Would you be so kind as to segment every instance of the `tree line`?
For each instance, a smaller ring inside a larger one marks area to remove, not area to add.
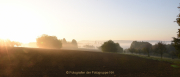
[[[43,34],[43,35],[39,37],[36,39],[36,43],[39,48],[63,48],[61,47],[66,48],[78,48],[78,45],[76,40],[74,39],[73,38],[72,42],[67,42],[65,38],[61,39],[63,40],[57,38],[56,36],[50,36],[46,34]]]
[[[158,56],[160,55],[162,59],[163,55],[165,55],[167,57],[173,57],[171,58],[177,57],[177,56],[179,53],[175,48],[173,45],[173,43],[169,44],[166,44],[161,41],[158,42],[154,45],[153,45],[148,42],[141,42],[133,41],[130,47],[130,48],[123,50],[127,53],[129,52],[133,54],[134,53],[136,54],[147,55],[149,58],[151,54],[153,56]]]
[[[56,36],[50,36],[46,34],[45,34],[41,35],[41,36],[36,38],[36,43],[37,47],[42,48],[63,48],[61,47],[66,48],[78,48],[78,45],[76,40],[74,39],[73,38],[72,42],[67,42],[65,38],[61,39],[63,40],[57,38]],[[0,39],[0,45],[1,47],[5,46],[12,47],[16,46],[20,46],[23,44],[21,43],[16,41],[12,41],[8,39],[6,40]],[[29,44],[34,44],[32,43],[31,43]]]
[[[161,56],[161,60],[163,56],[170,57],[174,59],[174,58],[178,58],[178,57],[180,53],[174,46],[174,42],[173,42],[170,44],[166,44],[161,41],[158,42],[154,45],[150,44],[152,43],[147,42],[143,42],[133,41],[131,44],[130,48],[126,49],[122,50],[124,49],[118,44],[120,43],[115,43],[111,40],[104,42],[104,44],[103,44],[98,48],[104,52],[122,53],[129,53],[143,55],[147,55],[148,57],[153,56]]]
[[[1,47],[5,46],[12,47],[17,46],[21,46],[22,43],[16,41],[12,41],[8,39],[6,40],[0,39],[0,45]]]

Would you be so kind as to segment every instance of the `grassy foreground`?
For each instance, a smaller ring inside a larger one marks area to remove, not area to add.
[[[27,48],[1,48],[0,51],[0,77],[78,77],[110,77],[163,77],[161,76],[168,77],[180,77],[180,68],[176,67],[172,67],[173,63],[142,58],[140,57],[122,54],[96,52],[94,52],[75,50],[71,50],[49,49]]]
[[[135,56],[148,59],[162,61],[172,63],[177,64],[175,65],[180,65],[180,59],[177,58],[175,59],[163,57],[161,60],[161,57],[151,56],[149,57],[146,55],[132,54],[124,54],[127,55]]]

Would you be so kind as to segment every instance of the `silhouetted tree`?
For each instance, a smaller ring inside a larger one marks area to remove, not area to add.
[[[76,40],[74,38],[72,41],[72,44],[74,48],[78,48],[78,45]]]
[[[146,44],[144,48],[143,49],[146,53],[147,51],[148,57],[150,57],[150,52],[152,49],[152,45],[150,44]]]
[[[161,56],[161,60],[162,58],[163,53],[167,51],[166,46],[164,43],[160,42],[156,43],[158,44],[155,44],[154,50],[155,52],[160,54]]]
[[[168,52],[167,53],[172,57],[170,58],[175,59],[173,58],[179,54],[176,53],[178,53],[174,46],[173,47],[173,43],[166,45],[167,50]]]
[[[178,52],[177,54],[180,59],[180,39],[179,40],[180,37],[180,29],[179,31],[179,35],[178,36],[179,38],[177,38],[173,37],[173,42],[172,40],[173,45],[176,49]],[[180,27],[180,12],[177,17],[175,22],[177,22],[177,23]],[[178,7],[179,8],[180,10],[180,7]]]
[[[134,48],[130,48],[128,49],[132,54],[136,52],[136,49]]]
[[[176,21],[173,22],[177,22],[177,23],[180,27],[180,12],[177,16]],[[180,7],[177,8],[180,9]]]
[[[144,53],[142,54],[148,53],[149,56],[150,52],[149,54],[150,51],[146,51],[149,50],[146,48],[150,48],[150,50],[152,46],[153,45],[148,42],[145,42],[141,41],[143,42],[133,41],[131,44],[130,49],[134,48],[136,52],[132,52],[135,53]]]
[[[65,44],[67,43],[66,39],[64,38],[63,37],[62,43]]]
[[[58,40],[56,36],[51,36],[44,34],[42,36],[37,38],[36,40],[37,42],[37,46],[41,48],[61,48],[62,46],[62,44],[60,40]]]
[[[140,49],[135,49],[135,53],[140,55],[142,52],[142,50]]]
[[[124,49],[125,53],[129,53],[129,49]]]
[[[102,51],[105,52],[123,52],[123,48],[121,47],[120,46],[118,43],[114,43],[112,40],[108,40],[110,41],[104,42],[104,43],[101,47]]]
[[[172,44],[175,48],[177,51],[176,55],[180,58],[180,39],[176,38],[173,38]]]
[[[143,53],[143,50],[141,49],[138,50],[140,55],[141,54]]]
[[[4,46],[13,47],[16,45],[17,46],[21,46],[21,43],[19,42],[8,40],[10,39],[4,40],[0,39],[0,46]]]
[[[119,53],[123,53],[123,48],[118,44],[120,43],[115,43]]]

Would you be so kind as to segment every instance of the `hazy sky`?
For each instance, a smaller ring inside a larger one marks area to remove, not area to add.
[[[162,40],[171,41],[172,37],[176,37],[179,26],[175,23],[176,17],[180,12],[178,8],[180,1],[178,0],[0,0],[0,38],[23,42],[25,43],[30,42],[36,41],[37,37],[43,34],[54,35],[58,37],[59,39],[66,38],[66,40],[70,41],[75,38],[77,41],[84,40],[110,40],[108,39],[117,40]]]

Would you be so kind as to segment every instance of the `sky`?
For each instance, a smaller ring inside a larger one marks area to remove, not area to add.
[[[178,8],[180,1],[178,0],[0,0],[0,38],[3,39],[10,39],[10,40],[22,42],[22,43],[35,42],[37,38],[43,34],[47,34],[53,36],[57,36],[58,39],[62,39],[65,38],[68,42],[75,38],[77,41],[86,40],[144,40],[154,40],[171,41],[173,37],[177,37],[177,33],[179,26],[175,23],[176,17],[180,12]]]

